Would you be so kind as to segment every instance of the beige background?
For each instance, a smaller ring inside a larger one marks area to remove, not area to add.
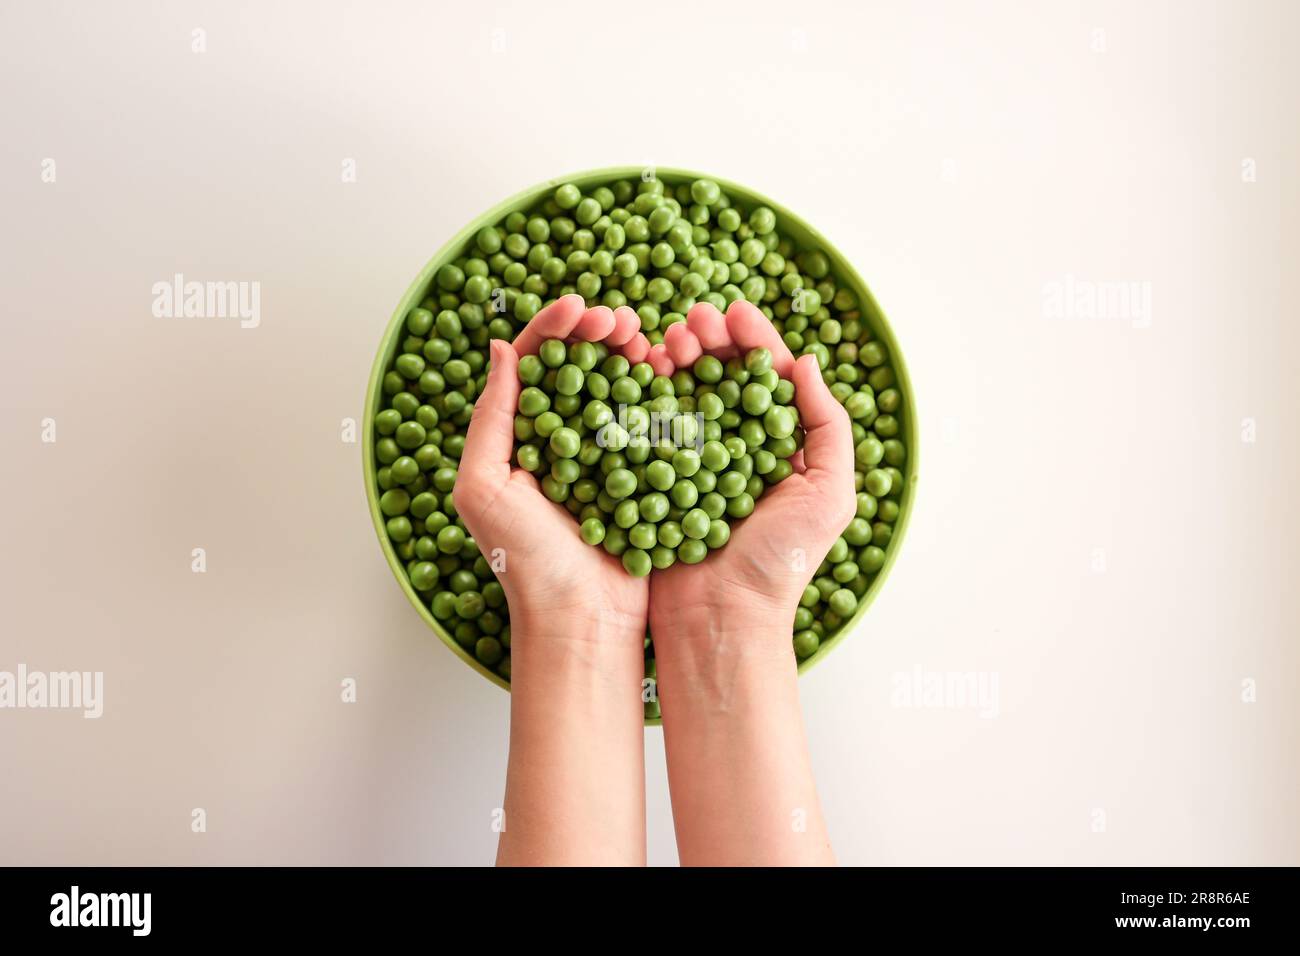
[[[844,863],[1300,864],[1297,628],[1300,510],[1297,135],[1296,5],[1281,2],[786,4],[751,2],[594,8],[590,4],[6,3],[0,16],[0,197],[4,299],[0,335],[0,669],[103,670],[105,714],[0,710],[0,863],[487,863],[503,784],[508,698],[438,645],[404,600],[381,557],[364,505],[359,446],[341,441],[340,421],[357,415],[380,330],[409,281],[448,235],[504,195],[563,172],[630,161],[713,170],[779,198],[818,226],[854,260],[891,318],[915,376],[923,446],[920,496],[902,557],[862,629],[801,683],[815,766],[836,847]],[[192,279],[261,282],[261,325],[152,317],[150,286],[179,272]],[[1149,283],[1152,321],[1051,319],[1043,289],[1066,278]],[[915,669],[997,675],[998,712],[896,707],[894,674]],[[660,731],[647,731],[651,862],[675,863]],[[208,573],[190,572],[194,547],[207,549]],[[357,680],[358,702],[340,702],[340,681]],[[207,833],[191,833],[192,809],[206,809]],[[41,442],[42,419],[56,419],[57,443]]]

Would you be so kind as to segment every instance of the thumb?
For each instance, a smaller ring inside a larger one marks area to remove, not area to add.
[[[460,465],[461,480],[457,482],[457,491],[463,483],[473,487],[498,488],[509,479],[514,441],[514,415],[520,389],[517,371],[518,355],[510,343],[494,338],[489,344],[490,364],[486,385],[475,403]]]
[[[837,518],[843,508],[845,525],[851,519],[855,506],[854,483],[854,457],[851,427],[848,414],[827,388],[815,355],[804,355],[795,363],[792,376],[800,422],[805,431],[803,458],[806,468],[804,475],[826,499],[826,505]]]

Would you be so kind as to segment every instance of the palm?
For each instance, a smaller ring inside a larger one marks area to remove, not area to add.
[[[736,526],[726,547],[709,555],[703,563],[693,566],[677,564],[654,575],[652,614],[667,618],[675,612],[714,607],[724,594],[728,601],[743,601],[746,607],[765,616],[792,615],[805,584],[834,539],[834,532],[828,538],[816,488],[803,474],[792,474],[774,489],[764,494],[753,514]]]
[[[581,540],[576,521],[566,509],[542,495],[533,476],[516,468],[486,512],[486,539],[505,543],[496,563],[502,585],[511,597],[516,589],[510,574],[512,560],[527,571],[527,580],[518,580],[518,588],[527,588],[529,606],[548,613],[584,607],[604,607],[644,617],[648,599],[648,581],[628,576],[619,560],[601,548],[590,547]]]

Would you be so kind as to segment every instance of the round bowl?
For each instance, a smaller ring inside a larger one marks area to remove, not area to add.
[[[362,439],[365,489],[371,518],[386,560],[402,591],[428,626],[451,651],[487,679],[509,691],[510,684],[459,645],[416,594],[387,535],[380,508],[374,457],[374,420],[382,394],[381,380],[400,347],[407,313],[424,299],[439,266],[460,256],[482,227],[496,224],[511,212],[529,210],[567,182],[585,188],[620,179],[641,179],[644,167],[626,166],[590,170],[553,179],[528,188],[499,203],[471,221],[437,251],[412,282],[396,306],[382,338],[367,385]],[[702,178],[712,179],[735,201],[746,206],[765,205],[776,211],[780,231],[800,247],[822,249],[840,283],[850,286],[859,298],[864,320],[875,336],[887,345],[893,370],[906,403],[899,416],[907,457],[904,468],[905,486],[899,501],[900,509],[884,563],[851,618],[835,633],[824,640],[815,653],[797,664],[801,674],[827,656],[857,625],[884,584],[900,550],[909,523],[916,491],[919,458],[915,396],[903,355],[893,331],[870,290],[845,256],[824,236],[787,207],[747,187],[710,174],[674,168],[655,168],[650,174],[670,185]],[[661,724],[659,716],[646,719],[647,726]]]

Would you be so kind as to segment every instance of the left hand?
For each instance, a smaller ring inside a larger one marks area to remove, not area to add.
[[[624,318],[603,307],[588,309],[579,295],[566,295],[537,313],[512,344],[496,339],[490,343],[491,364],[485,388],[475,404],[454,493],[455,506],[488,561],[505,562],[497,576],[505,592],[513,623],[526,619],[535,622],[578,619],[593,626],[570,627],[576,637],[630,631],[639,641],[644,633],[648,602],[648,581],[628,575],[617,558],[582,541],[576,520],[564,507],[545,498],[534,475],[514,466],[514,421],[520,386],[517,372],[520,355],[535,353],[545,339],[583,339],[642,354],[650,348],[637,324],[633,333]],[[550,633],[550,627],[529,629]]]

